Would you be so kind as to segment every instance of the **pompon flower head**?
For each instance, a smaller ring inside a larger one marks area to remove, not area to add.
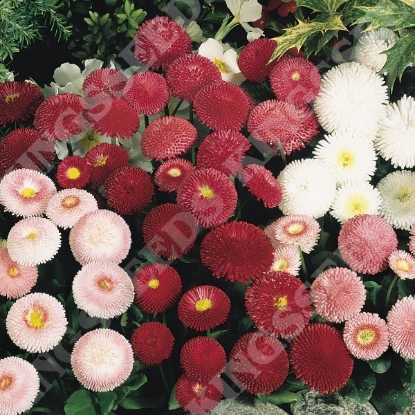
[[[310,294],[313,305],[319,315],[328,321],[338,323],[348,320],[356,315],[361,311],[366,299],[366,291],[362,279],[353,271],[347,268],[335,267],[326,270],[319,274],[312,284],[310,290]]]
[[[211,270],[212,274],[218,278],[224,277],[227,280],[244,284],[251,280],[257,279],[270,269],[273,261],[273,248],[271,243],[263,231],[256,226],[250,223],[242,221],[233,221],[222,225],[210,231],[203,239],[200,246],[200,255],[202,263]],[[261,255],[257,256],[260,251]]]
[[[85,190],[73,188],[69,189],[64,189],[59,191],[50,198],[46,210],[46,215],[55,225],[64,229],[72,228],[78,220],[85,214],[94,211],[98,209],[98,204],[94,196]]]
[[[203,336],[198,336],[187,341],[183,346],[180,352],[180,363],[185,374],[192,379],[202,381],[209,381],[213,378],[218,376],[225,371],[227,361],[226,358],[226,353],[222,345],[214,338]]]
[[[336,182],[333,176],[329,172],[325,165],[321,161],[314,159],[303,159],[292,161],[283,169],[277,178],[282,188],[282,202],[278,205],[284,215],[305,215],[310,216],[316,219],[325,215],[329,209],[334,199],[336,190]]]
[[[240,131],[244,126],[248,116],[248,112],[250,107],[248,98],[243,89],[231,83],[224,81],[216,81],[208,84],[197,92],[193,103],[195,113],[202,123],[207,125],[211,130],[229,130]]]
[[[88,102],[96,102],[103,99],[110,98],[121,98],[123,95],[123,90],[127,82],[126,76],[120,71],[114,68],[101,68],[94,70],[87,75],[83,82],[83,92]]]
[[[0,248],[0,295],[4,296],[9,299],[16,299],[25,295],[33,288],[37,281],[38,275],[37,267],[33,266],[23,266],[12,260],[9,255],[8,250],[4,248]]]
[[[266,208],[275,208],[281,203],[282,197],[282,192],[281,187],[277,179],[273,176],[272,172],[263,166],[258,164],[249,164],[243,168],[241,176],[242,180],[249,191],[252,194],[259,200],[261,200]]]
[[[190,122],[183,118],[176,116],[164,116],[153,120],[143,133],[141,143],[141,149],[144,155],[149,158],[153,158],[158,161],[166,158],[170,159],[188,151],[196,141],[198,137],[197,130]]]
[[[166,79],[170,92],[174,96],[192,103],[197,92],[206,85],[211,82],[222,80],[221,73],[213,62],[206,57],[199,54],[186,54],[175,60],[169,67],[166,73]]]
[[[287,377],[289,368],[289,361],[285,350],[282,344],[277,338],[272,336],[265,332],[252,332],[243,335],[234,345],[230,353],[227,373],[229,373],[231,378],[246,391],[252,394],[269,394],[280,387]]]
[[[415,359],[415,296],[407,296],[397,301],[392,307],[387,316],[387,325],[389,332],[389,341],[390,345],[395,352],[399,354],[405,359]]]
[[[110,329],[100,328],[88,332],[81,337],[75,344],[71,356],[71,363],[72,369],[77,380],[87,389],[97,392],[105,392],[110,391],[123,384],[126,379],[130,376],[133,368],[134,360],[132,348],[130,344],[124,336],[114,330]]]
[[[388,99],[386,86],[383,78],[367,67],[357,62],[346,62],[335,66],[323,75],[320,90],[314,101],[313,107],[319,122],[324,130],[329,133],[337,131],[353,131],[363,136],[376,134],[379,120],[384,116],[386,103]]]
[[[32,408],[40,389],[40,381],[38,373],[33,364],[19,357],[11,356],[0,360],[0,413],[4,415],[17,415],[23,413]]]
[[[291,57],[281,59],[277,61],[269,76],[270,84],[272,90],[278,100],[290,103],[299,106],[307,104],[311,102],[318,93],[320,88],[321,80],[318,68],[311,62],[307,59],[302,57]]]
[[[112,262],[118,264],[126,257],[129,251],[131,243],[131,232],[129,227],[123,218],[114,212],[108,210],[101,209],[90,212],[84,215],[78,220],[70,231],[69,240],[70,247],[75,258],[80,264],[84,265],[90,262]]]
[[[134,51],[135,57],[144,65],[152,71],[158,70],[161,66],[165,71],[171,63],[179,57],[192,51],[192,42],[190,37],[184,28],[173,20],[164,16],[158,16],[142,23],[139,27],[134,37],[135,46]]]
[[[248,139],[242,134],[236,131],[216,131],[206,136],[198,148],[196,162],[198,168],[214,168],[221,171],[227,175],[231,175],[235,177],[242,169],[242,163],[246,153],[250,149],[251,145]]]
[[[305,144],[312,140],[318,133],[318,123],[314,114],[308,106],[297,107],[292,104],[275,100],[267,100],[256,105],[250,113],[247,126],[249,131],[255,139],[266,142],[271,145],[276,152],[279,152],[281,147],[285,155],[289,155],[293,152],[305,147]]]
[[[283,216],[275,221],[273,231],[275,239],[281,243],[300,247],[301,251],[309,254],[317,243],[320,233],[320,226],[318,222],[310,216],[304,215],[297,215],[293,214],[291,215]]]
[[[148,71],[144,72],[139,72],[131,76],[128,80],[124,89],[123,94],[124,99],[140,114],[151,115],[158,113],[167,103],[169,99],[169,93],[166,80],[163,76],[157,73]]]
[[[175,339],[170,329],[164,324],[157,322],[147,322],[135,329],[130,340],[133,350],[135,358],[145,365],[156,365],[169,358],[171,355]]]
[[[104,183],[110,173],[117,168],[127,166],[129,161],[129,154],[124,148],[115,144],[102,143],[89,150],[85,157],[87,161],[91,166],[90,184],[95,187],[98,187]]]
[[[212,329],[224,323],[227,319],[230,311],[231,305],[229,297],[221,290],[215,286],[205,285],[199,285],[187,291],[181,298],[178,305],[178,316],[183,325],[192,329],[199,331],[203,331]]]
[[[153,208],[148,212],[143,221],[142,228],[143,238],[148,250],[154,254],[170,260],[179,258],[188,252],[194,245],[198,230],[198,222],[194,215],[186,210],[185,208],[176,204],[168,203],[164,203]]]
[[[11,307],[6,318],[6,328],[11,340],[19,347],[24,350],[34,353],[42,353],[53,349],[61,340],[67,329],[67,321],[64,308],[58,300],[50,295],[45,293],[32,293],[18,299]]]
[[[0,183],[0,203],[4,206],[5,210],[10,212],[17,216],[27,217],[34,216],[41,216],[45,211],[50,198],[56,193],[56,187],[52,180],[44,174],[34,170],[28,169],[18,169],[10,172],[4,176]]]
[[[385,64],[387,60],[387,56],[384,52],[394,46],[398,37],[393,31],[387,28],[378,28],[380,29],[371,30],[364,32],[357,38],[357,42],[354,48],[354,59],[358,62],[368,67],[374,71],[379,72]]]
[[[162,313],[171,307],[178,299],[182,290],[182,282],[179,274],[174,268],[166,264],[156,263],[151,263],[145,265],[137,271],[133,278],[134,294],[135,292],[134,302],[141,311],[152,314]]]
[[[397,237],[393,228],[380,216],[364,214],[358,215],[346,221],[340,231],[338,238],[338,247],[341,255],[345,262],[347,262],[351,269],[362,274],[369,274],[373,275],[388,268],[388,259],[390,254],[397,249],[398,243]]]
[[[188,160],[181,158],[175,158],[168,160],[164,161],[157,169],[154,176],[154,183],[158,186],[161,191],[170,192],[176,192],[182,182],[187,176],[189,174],[195,170],[196,168],[193,163]]]
[[[91,262],[83,266],[73,279],[72,287],[74,300],[79,309],[86,311],[89,316],[107,319],[116,317],[126,312],[133,302],[134,296],[134,287],[130,277],[124,269],[114,263],[100,262]]]
[[[377,156],[372,142],[367,138],[354,133],[340,132],[332,132],[334,133],[325,135],[324,140],[320,140],[313,151],[314,158],[320,160],[328,168],[330,172],[335,178],[337,183],[340,184],[351,181],[367,181],[371,179],[376,169],[376,164]]]
[[[52,259],[57,253],[61,244],[61,236],[57,227],[49,219],[38,217],[32,217],[23,219],[16,223],[11,229],[7,238],[7,248],[11,259],[21,265],[28,266],[35,266],[46,262]]]
[[[412,255],[407,252],[403,250],[396,250],[391,253],[388,259],[389,263],[389,267],[402,279],[415,279],[415,259]]]
[[[43,101],[39,106],[36,111],[33,123],[35,128],[40,131],[42,135],[53,141],[67,141],[69,138],[86,130],[88,126],[88,122],[84,116],[84,112],[86,105],[84,101],[80,96],[75,94],[64,93],[51,96]]]
[[[121,215],[132,215],[140,212],[151,203],[154,192],[154,186],[150,174],[138,166],[124,166],[113,170],[108,176],[104,185],[104,193],[109,207],[113,209],[117,213]]]
[[[294,276],[298,276],[301,264],[301,259],[300,254],[297,247],[289,245],[284,246],[283,244],[274,250],[273,257],[273,262],[271,266],[270,271],[277,272],[284,272],[290,274]]]
[[[68,156],[58,164],[56,174],[56,179],[60,187],[65,188],[76,188],[80,189],[87,185],[89,181],[91,174],[92,166],[88,163],[87,159],[76,155],[72,156]]]
[[[322,394],[330,394],[335,392],[347,384],[353,370],[354,362],[342,338],[341,332],[332,326],[324,323],[310,323],[290,345],[289,356],[290,362],[293,368],[296,378],[305,382],[309,389],[312,389]]]
[[[395,168],[413,168],[415,165],[415,145],[414,141],[415,131],[415,100],[413,97],[404,95],[401,99],[396,102],[390,103],[386,106],[386,115],[379,120],[379,127],[374,142],[376,148],[380,155],[386,160],[390,160],[392,164]]]
[[[381,319],[378,314],[368,313],[364,312],[358,314],[346,322],[344,327],[343,338],[347,347],[351,354],[359,359],[366,360],[373,360],[378,358],[387,350],[389,345],[388,336],[388,329],[385,320]]]
[[[43,93],[39,87],[29,82],[12,81],[8,82],[4,82],[0,84],[0,125],[5,125],[12,122],[20,120],[24,121],[34,116],[37,108],[44,99]]]
[[[398,170],[390,173],[383,177],[378,183],[376,187],[379,191],[382,202],[380,211],[380,215],[392,226],[397,229],[410,230],[411,226],[415,221],[415,172],[407,170]]]
[[[207,381],[201,381],[192,379],[184,374],[177,380],[175,391],[175,397],[179,404],[184,410],[193,414],[205,414],[212,410],[218,405],[221,400],[224,389],[223,383],[220,377],[215,377]]]
[[[297,335],[304,329],[312,315],[311,303],[308,291],[300,279],[284,272],[269,272],[262,277],[254,281],[252,285],[247,288],[245,295],[245,305],[247,312],[257,329],[268,332],[273,335],[288,339]]]

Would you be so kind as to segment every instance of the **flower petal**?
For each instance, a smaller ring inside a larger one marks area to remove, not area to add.
[[[64,86],[68,83],[76,79],[76,78],[81,77],[81,73],[80,69],[77,65],[68,63],[63,63],[61,66],[55,69],[53,77],[56,83],[60,85],[60,86]]]
[[[222,43],[210,37],[207,41],[201,44],[198,51],[199,55],[203,56],[211,60],[212,62],[215,58],[220,59],[221,59],[223,54],[223,48]]]
[[[241,7],[241,5],[244,0],[226,0],[226,4],[228,8],[232,13],[235,16],[237,16]]]
[[[246,3],[242,4],[241,9],[240,7],[239,19],[241,23],[246,22],[253,22],[257,20],[261,17],[262,11],[262,7],[258,2],[257,0],[248,0]]]

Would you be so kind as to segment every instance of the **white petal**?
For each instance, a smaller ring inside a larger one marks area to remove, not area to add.
[[[199,55],[203,56],[211,60],[212,62],[215,58],[219,59],[222,59],[223,53],[223,48],[222,43],[210,37],[207,41],[201,44],[198,51]]]
[[[244,75],[241,73],[234,73],[230,72],[228,73],[221,73],[222,77],[222,78],[224,81],[232,83],[238,86],[242,84],[242,83],[245,79]]]
[[[263,31],[261,29],[257,28],[252,28],[252,30],[247,32],[247,40],[250,42],[259,38],[263,35]]]
[[[63,63],[60,67],[56,68],[54,72],[53,78],[57,84],[61,85],[59,86],[64,86],[68,83],[81,76],[81,72],[79,67],[77,65],[68,63]]]
[[[237,16],[241,7],[243,0],[226,0],[226,4],[228,8],[232,13],[235,16]]]
[[[237,73],[241,72],[237,63],[238,57],[238,56],[235,50],[231,49],[229,49],[223,54],[222,61],[226,64],[226,68],[228,72]]]
[[[100,60],[94,59],[89,59],[85,61],[85,68],[82,72],[82,76],[85,77],[89,75],[94,70],[102,68],[104,62]]]
[[[258,2],[257,0],[249,0],[241,6],[239,17],[241,23],[242,22],[253,22],[257,20],[261,17],[262,11],[262,7]]]

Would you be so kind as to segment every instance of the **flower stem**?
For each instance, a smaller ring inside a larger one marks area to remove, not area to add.
[[[303,272],[305,277],[307,278],[308,274],[305,262],[303,253],[300,246],[297,247],[300,255],[301,261],[301,268]]]
[[[194,121],[193,106],[191,103],[189,106],[189,122],[193,125],[194,125]]]
[[[211,333],[210,329],[207,329],[206,331],[206,335],[207,337],[211,337]]]
[[[145,128],[147,128],[149,125],[149,119],[148,115],[144,115]]]
[[[282,146],[280,142],[277,143],[278,149],[280,153],[281,158],[284,164],[284,165],[288,165],[287,164],[285,153]]]
[[[177,112],[183,102],[183,98],[182,100],[180,100],[174,109],[171,115],[174,116]]]
[[[386,311],[388,310],[388,306],[390,298],[391,293],[394,286],[399,277],[398,276],[396,273],[393,279],[388,288],[386,295],[385,303],[385,307]]]
[[[169,395],[171,391],[168,384],[164,371],[164,370],[161,363],[158,365],[161,377],[167,393]]]
[[[218,41],[222,41],[225,37],[238,23],[238,19],[235,17],[228,23],[230,17],[229,15],[224,18],[224,19],[219,29],[214,38],[214,39]]]

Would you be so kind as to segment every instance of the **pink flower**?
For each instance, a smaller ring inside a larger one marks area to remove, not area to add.
[[[389,262],[389,266],[395,273],[397,275],[402,279],[415,279],[415,258],[407,252],[402,250],[396,250],[391,253],[388,260]]]

